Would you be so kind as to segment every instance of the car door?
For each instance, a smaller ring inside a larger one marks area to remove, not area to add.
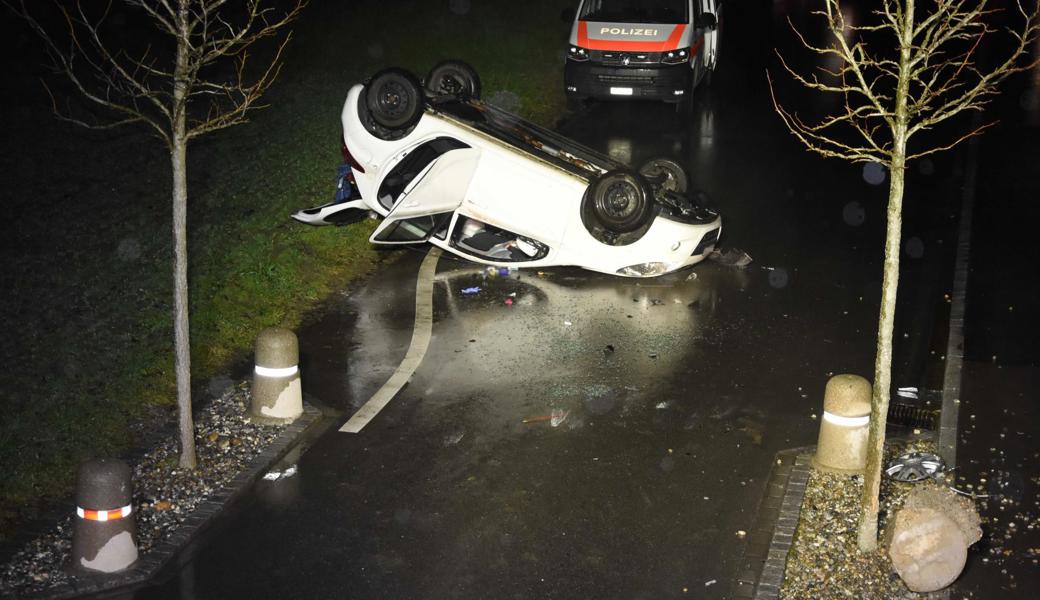
[[[443,238],[446,234],[452,217],[465,198],[480,159],[481,151],[474,148],[461,148],[446,152],[433,161],[400,195],[398,201],[370,238],[370,242],[384,244],[408,244],[426,241],[432,236],[436,235]]]

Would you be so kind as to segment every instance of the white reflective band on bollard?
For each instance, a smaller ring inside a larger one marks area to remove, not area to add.
[[[76,506],[76,513],[78,517],[87,520],[92,520],[102,522],[124,518],[128,516],[132,513],[132,505],[128,505],[120,508],[109,510],[98,510],[86,509]]]
[[[854,417],[847,417],[838,415],[825,411],[823,415],[824,420],[839,426],[854,427],[863,426],[869,424],[869,415]]]
[[[267,377],[287,377],[296,374],[298,371],[298,366],[295,366],[283,368],[270,368],[257,365],[255,367],[255,374]]]

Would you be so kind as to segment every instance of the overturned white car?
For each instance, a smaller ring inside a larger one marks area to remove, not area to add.
[[[686,196],[687,176],[679,165],[667,159],[652,160],[637,171],[592,150],[479,100],[480,82],[471,67],[455,60],[436,65],[423,83],[405,70],[387,69],[349,91],[342,113],[344,159],[350,167],[340,184],[352,186],[335,203],[299,211],[292,217],[307,223],[349,223],[365,217],[371,210],[385,218],[370,238],[377,244],[410,244],[427,242],[467,259],[488,265],[535,267],[572,265],[604,273],[635,277],[657,276],[697,263],[713,250],[722,228],[717,212],[691,202]]]

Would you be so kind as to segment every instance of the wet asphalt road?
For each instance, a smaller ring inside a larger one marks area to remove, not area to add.
[[[791,40],[769,6],[729,5],[721,67],[711,89],[699,91],[692,121],[684,125],[668,106],[632,104],[595,105],[560,122],[562,132],[634,165],[659,154],[679,158],[724,214],[724,247],[746,250],[755,261],[744,271],[707,261],[693,270],[650,281],[625,280],[567,268],[489,278],[472,265],[442,257],[434,291],[434,326],[431,347],[409,385],[359,435],[328,431],[297,458],[299,473],[288,481],[263,482],[187,551],[159,582],[130,594],[136,598],[342,597],[357,598],[725,598],[744,546],[736,531],[750,530],[775,451],[815,444],[823,387],[830,373],[851,372],[871,376],[879,294],[886,185],[872,185],[863,167],[819,159],[801,150],[772,112],[764,75],[774,45],[785,47]],[[414,251],[391,263],[364,285],[337,298],[325,320],[300,332],[305,393],[315,402],[349,414],[383,384],[403,357],[412,331],[414,280],[421,254]],[[929,340],[952,244],[949,230],[959,176],[954,155],[910,173],[906,237],[920,240],[906,249],[895,385],[918,385],[927,378]],[[462,296],[462,287],[482,286],[479,295]]]

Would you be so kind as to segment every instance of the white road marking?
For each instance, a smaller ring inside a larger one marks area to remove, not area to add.
[[[340,432],[358,433],[386,406],[408,381],[421,362],[427,350],[432,330],[432,295],[433,283],[437,263],[441,253],[440,248],[432,248],[420,266],[416,289],[415,323],[410,345],[402,362],[385,384],[340,428]]]

